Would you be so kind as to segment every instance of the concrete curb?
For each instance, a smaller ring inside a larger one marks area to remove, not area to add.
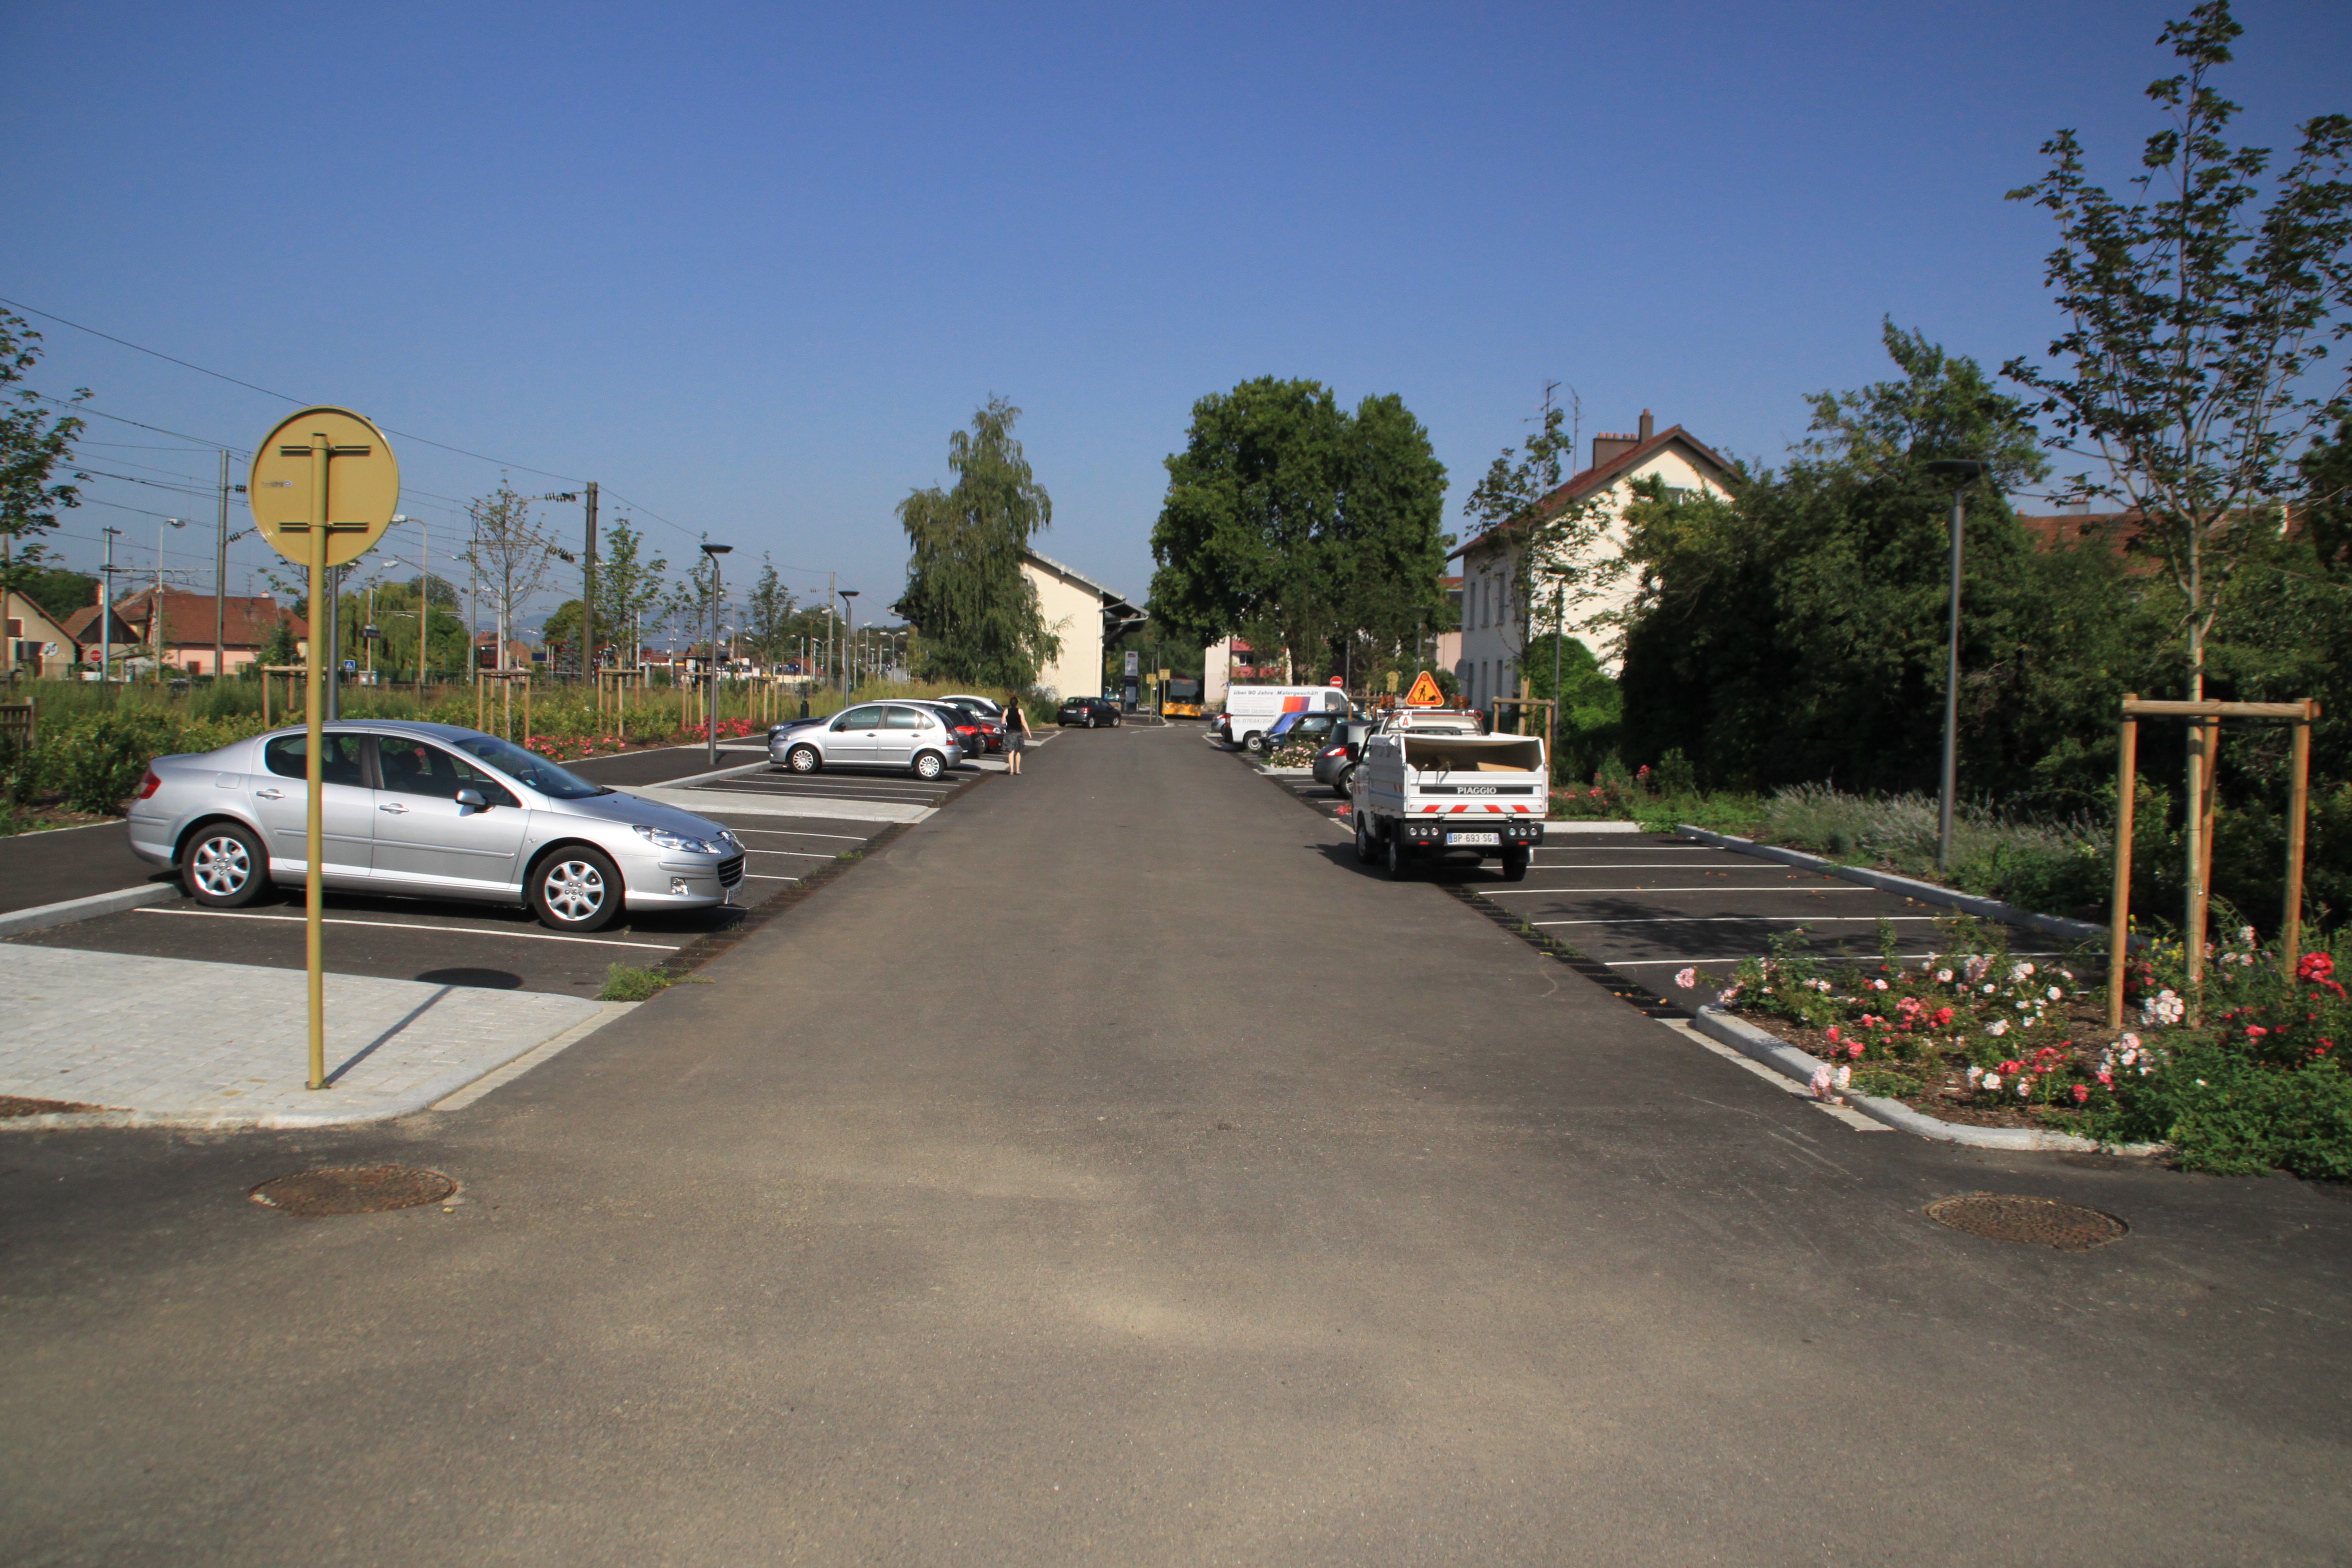
[[[1917,1111],[1893,1099],[1849,1093],[1842,1097],[1855,1111],[1889,1127],[1929,1139],[1982,1148],[2035,1152],[2110,1152],[2143,1156],[2161,1152],[2162,1144],[2111,1146],[2070,1134],[2030,1128],[1985,1128],[1947,1122]],[[1808,1084],[1825,1063],[1713,1005],[1703,1003],[1692,1017],[1695,1030],[1797,1081]]]
[[[319,1112],[242,1117],[224,1112],[146,1112],[131,1110],[51,1114],[0,1118],[0,1132],[94,1129],[168,1128],[225,1131],[297,1130],[362,1125],[392,1120],[442,1106],[459,1109],[643,1004],[601,1001],[599,1013],[544,1039],[519,1044],[495,1060],[469,1064],[355,1114],[339,1113],[324,1105]],[[480,1083],[478,1094],[463,1092]]]
[[[155,882],[97,895],[15,911],[0,917],[0,938],[113,914],[178,898],[182,890],[174,883]]]
[[[1683,824],[1675,830],[1684,836],[1720,849],[1765,859],[2011,925],[2024,927],[2058,938],[2083,941],[2104,937],[2109,929],[2105,925],[2029,912],[1996,900],[1971,895],[1899,875],[1837,864],[1818,856],[1767,845]]]

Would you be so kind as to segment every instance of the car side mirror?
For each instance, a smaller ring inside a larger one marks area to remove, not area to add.
[[[489,805],[481,790],[469,787],[458,789],[453,799],[462,807],[477,811],[489,809]]]

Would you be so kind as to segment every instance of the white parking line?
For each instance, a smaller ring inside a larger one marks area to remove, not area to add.
[[[806,838],[812,837],[838,839],[850,842],[862,843],[867,841],[866,837],[853,835],[840,835],[792,830],[732,828],[737,834],[754,833],[775,836],[786,836]]]
[[[800,878],[788,876],[778,876],[750,873],[744,873],[745,879],[756,880],[773,880],[789,882],[798,882]]]
[[[1894,923],[1933,923],[1949,916],[1919,917],[1883,916],[1877,917],[1777,916],[1699,916],[1533,921],[1528,923],[1534,926],[1721,923],[1875,923],[1879,918]]]
[[[1680,867],[1661,863],[1611,863],[1593,864],[1572,862],[1549,865],[1538,863],[1532,869],[1571,870],[1661,869],[1701,869]],[[1769,865],[1729,864],[1723,869],[1741,871],[1784,871],[1785,868]]]
[[[469,936],[487,935],[518,939],[582,943],[593,945],[614,945],[665,951],[679,951],[679,945],[636,942],[547,933],[530,933],[487,928],[326,917],[322,923],[356,926],[417,930]],[[301,915],[270,915],[218,910],[141,908],[132,912],[160,915],[176,915],[300,922],[307,918]]]
[[[835,852],[800,852],[747,848],[746,853],[770,855],[792,856],[802,858],[821,858],[830,860],[836,858]]]
[[[1696,893],[1711,892],[1733,892],[1745,895],[1761,892],[1801,892],[1811,894],[1842,893],[1877,893],[1881,889],[1838,885],[1824,886],[1801,885],[1782,887],[1732,886],[1719,885],[1690,887],[1520,888],[1479,888],[1483,896],[1542,894]]]

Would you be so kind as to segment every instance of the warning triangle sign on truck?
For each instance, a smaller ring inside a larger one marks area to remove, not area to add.
[[[1430,671],[1423,670],[1419,675],[1403,700],[1404,705],[1420,707],[1443,707],[1446,701]]]

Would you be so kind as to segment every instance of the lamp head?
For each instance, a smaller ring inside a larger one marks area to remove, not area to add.
[[[1988,468],[1988,464],[1976,460],[1954,459],[1943,459],[1929,461],[1925,466],[1927,472],[1958,485],[1964,485],[1984,476]]]
[[[701,550],[708,555],[715,557],[731,552],[733,547],[725,544],[714,544],[706,542],[700,545]]]

